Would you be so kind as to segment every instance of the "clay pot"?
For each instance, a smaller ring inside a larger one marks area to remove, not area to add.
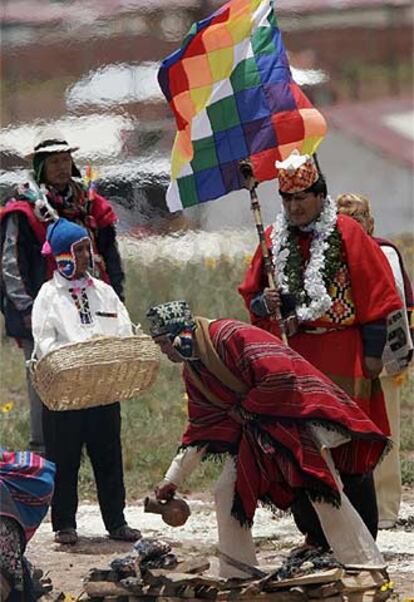
[[[189,506],[182,498],[173,498],[167,501],[160,501],[152,498],[146,497],[144,501],[144,513],[151,513],[160,514],[164,522],[170,526],[176,527],[184,525],[191,513]]]

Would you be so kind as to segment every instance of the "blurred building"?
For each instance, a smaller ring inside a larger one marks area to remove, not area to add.
[[[58,115],[66,111],[64,92],[69,85],[106,65],[155,63],[177,48],[192,22],[201,19],[224,2],[215,0],[150,0],[146,1],[100,0],[50,2],[46,0],[2,0],[2,75],[4,83],[2,98],[2,124]],[[319,102],[324,104],[349,99],[364,99],[391,94],[397,95],[412,87],[413,7],[411,0],[276,0],[276,10],[293,66],[309,69],[321,69],[328,74],[327,81],[313,92]],[[129,102],[128,111],[140,113],[145,119],[170,116],[166,103],[138,103]]]
[[[223,1],[213,0],[2,0],[2,128],[0,185],[16,177],[25,165],[23,155],[30,150],[34,134],[43,121],[53,121],[63,129],[71,143],[81,143],[80,162],[92,161],[109,174],[113,166],[127,164],[120,189],[129,195],[127,201],[140,198],[140,187],[150,179],[158,186],[156,205],[161,205],[159,190],[164,190],[167,179],[166,166],[175,130],[172,115],[157,86],[156,75],[159,61],[177,48],[191,25],[216,9]],[[411,0],[275,0],[276,12],[290,58],[294,78],[327,116],[330,126],[329,135],[321,146],[320,155],[334,189],[341,193],[346,188],[381,196],[378,207],[382,208],[398,183],[407,218],[410,210],[413,192],[409,177],[413,143],[406,114],[412,112],[413,5]],[[205,227],[217,227],[218,220],[210,216],[211,211],[222,213],[207,206],[200,214]],[[388,179],[382,177],[385,165],[402,174]],[[365,116],[349,109],[349,103],[367,106]],[[370,136],[363,127],[369,115],[374,117]],[[237,215],[237,221],[250,223],[249,211]],[[380,105],[368,105],[383,100],[388,109],[381,112]],[[230,226],[236,217],[229,212],[230,219],[219,222]],[[374,185],[374,181],[377,173],[381,175],[381,186]],[[125,183],[135,182],[133,192]],[[138,178],[139,171],[145,171],[145,177]]]

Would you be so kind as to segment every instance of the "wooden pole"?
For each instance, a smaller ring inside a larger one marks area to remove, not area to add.
[[[256,189],[258,183],[254,177],[252,167],[248,160],[244,160],[239,162],[240,170],[245,180],[245,187],[250,191],[251,205],[251,209],[253,213],[260,245],[262,252],[269,288],[276,290],[276,283],[273,272],[272,263],[267,246],[265,236],[259,200],[257,196]],[[280,337],[285,345],[289,345],[286,333],[285,325],[282,318],[280,307],[276,307],[273,316],[276,320],[280,331]]]

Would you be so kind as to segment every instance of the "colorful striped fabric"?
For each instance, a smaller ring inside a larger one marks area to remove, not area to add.
[[[55,464],[33,453],[26,451],[10,452],[0,447],[0,482],[1,488],[5,487],[10,495],[14,503],[15,513],[1,504],[0,514],[14,518],[24,529],[26,541],[30,539],[46,514],[53,495],[55,471]]]
[[[271,0],[231,0],[209,17],[193,25],[181,48],[162,62],[158,76],[160,86],[175,115],[177,126],[177,132],[172,153],[172,179],[167,195],[167,204],[172,211],[221,197],[231,191],[241,189],[244,183],[238,167],[239,160],[250,158],[258,182],[276,178],[275,160],[284,160],[296,147],[301,153],[313,153],[326,132],[325,120],[309,101],[292,78],[286,53],[278,27]]]

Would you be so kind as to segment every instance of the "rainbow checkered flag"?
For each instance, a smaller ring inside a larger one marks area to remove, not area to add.
[[[171,182],[167,192],[167,203],[171,212],[221,197],[229,192],[245,187],[238,164],[241,159],[250,159],[255,177],[259,182],[277,177],[275,160],[283,160],[296,148],[302,153],[313,153],[326,132],[326,124],[322,115],[316,110],[293,80],[271,0],[231,0],[209,17],[193,25],[181,48],[162,61],[158,76],[160,86],[175,115],[177,126],[177,132],[172,152]]]

